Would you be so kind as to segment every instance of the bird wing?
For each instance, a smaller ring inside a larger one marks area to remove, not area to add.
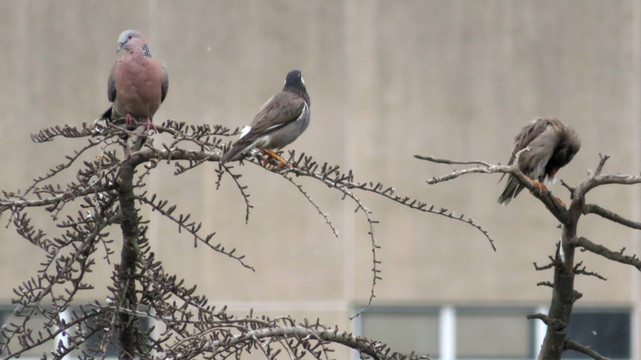
[[[116,93],[116,88],[114,74],[116,66],[118,61],[113,65],[108,80],[108,87],[107,91],[108,99],[110,102],[114,102],[117,92]]]
[[[542,181],[542,179],[545,175],[545,170],[548,163],[553,156],[560,139],[560,133],[552,126],[545,126],[541,132],[525,145],[531,149],[520,154],[518,160],[518,166],[521,171],[532,179]]]
[[[522,129],[519,133],[514,140],[514,148],[508,164],[509,165],[513,164],[517,153],[525,148],[535,139],[544,132],[545,132],[549,125],[550,125],[550,121],[547,119],[540,119],[540,118],[533,121]]]
[[[249,147],[255,146],[256,142],[269,135],[279,129],[299,119],[304,113],[307,104],[304,98],[299,95],[286,91],[281,91],[265,103],[261,108],[248,127],[244,128],[241,136],[223,156],[221,162],[233,161]]]
[[[303,111],[306,104],[305,100],[299,95],[286,91],[281,91],[265,103],[254,118],[250,125],[251,128],[247,136],[253,135],[259,137],[274,131],[298,119]]]
[[[165,65],[164,62],[161,62],[161,66],[163,71],[163,78],[161,88],[161,103],[163,102],[167,94],[168,90],[168,73]]]
[[[108,84],[107,92],[108,100],[112,103],[114,102],[117,94],[115,82],[114,73],[116,66],[117,60],[112,67],[108,80]],[[112,116],[113,108],[113,104],[103,113],[99,119],[111,120]]]

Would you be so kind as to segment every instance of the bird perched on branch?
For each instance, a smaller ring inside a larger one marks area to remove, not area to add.
[[[297,70],[292,70],[287,75],[283,89],[264,104],[250,124],[244,128],[239,139],[225,152],[219,161],[222,163],[241,159],[248,151],[255,147],[282,164],[287,162],[270,150],[281,149],[295,140],[304,132],[310,121],[310,101],[301,72]]]
[[[580,148],[580,140],[574,130],[557,119],[539,119],[534,120],[519,132],[514,141],[514,149],[507,165],[512,165],[516,159],[517,166],[524,174],[532,179],[540,192],[547,188],[542,182],[546,180],[552,180],[559,169],[569,163]],[[505,189],[498,199],[499,204],[506,205],[519,194],[524,187],[514,176],[509,175]]]
[[[152,121],[153,116],[166,96],[168,88],[168,75],[164,64],[157,59],[152,57],[149,47],[140,32],[133,30],[125,30],[119,35],[117,52],[124,50],[125,54],[115,63],[111,71],[108,82],[108,98],[112,105],[100,118],[109,121],[113,121],[124,118],[127,124],[132,124],[136,121],[144,121],[148,131],[153,126]]]

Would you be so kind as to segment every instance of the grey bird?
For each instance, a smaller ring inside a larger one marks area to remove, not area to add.
[[[573,129],[557,119],[544,119],[540,118],[534,120],[519,132],[514,141],[514,149],[507,165],[512,165],[516,159],[518,168],[527,176],[534,180],[536,186],[540,192],[548,188],[541,182],[553,179],[558,170],[570,162],[581,146],[580,140]],[[504,190],[497,200],[501,204],[506,205],[521,192],[524,187],[514,176],[510,175]]]
[[[245,156],[248,151],[255,147],[259,149],[282,164],[287,162],[271,151],[282,148],[296,140],[308,127],[310,120],[310,101],[301,72],[297,70],[292,70],[287,74],[284,87],[281,91],[271,98],[262,106],[250,125],[244,128],[239,139],[221,156],[220,163],[238,160]]]

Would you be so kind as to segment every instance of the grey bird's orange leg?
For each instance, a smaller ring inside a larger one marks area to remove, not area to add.
[[[539,195],[540,195],[545,191],[552,193],[551,192],[547,186],[541,182],[537,181],[534,181],[534,186]],[[558,197],[553,195],[553,196],[558,202],[562,204],[565,209],[567,207],[565,203]]]
[[[534,186],[539,195],[540,195],[544,192],[542,191],[550,191],[547,187],[546,185],[541,182],[537,181],[534,181]]]
[[[290,169],[293,166],[275,153],[269,150],[264,149],[260,149],[263,153],[280,163],[278,164],[276,168],[279,168],[286,164]],[[265,163],[267,160],[269,159],[265,159]]]

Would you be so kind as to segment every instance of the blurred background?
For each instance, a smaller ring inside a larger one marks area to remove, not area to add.
[[[538,116],[556,117],[575,127],[582,140],[582,150],[557,176],[575,186],[599,163],[599,153],[612,155],[605,168],[606,173],[640,174],[641,166],[641,5],[640,1],[557,0],[305,1],[159,1],[1,0],[0,15],[0,190],[20,190],[85,142],[63,139],[44,144],[31,143],[30,134],[46,127],[94,121],[108,106],[106,87],[120,32],[131,27],[144,34],[155,57],[165,60],[171,81],[167,98],[155,116],[156,124],[168,119],[195,124],[220,124],[233,128],[248,125],[262,103],[281,89],[287,71],[301,69],[311,98],[312,119],[308,130],[289,148],[353,171],[357,181],[380,181],[402,194],[473,217],[495,239],[496,253],[481,233],[460,222],[417,212],[365,194],[359,195],[380,222],[375,228],[382,273],[371,309],[353,322],[349,320],[368,300],[371,282],[371,247],[366,219],[335,191],[304,179],[299,180],[340,232],[338,239],[296,188],[279,177],[252,166],[236,167],[254,205],[247,225],[243,200],[229,176],[216,191],[214,162],[176,177],[172,165],[160,164],[152,173],[147,187],[202,222],[226,248],[236,248],[257,271],[251,272],[229,258],[193,246],[193,240],[149,211],[151,245],[166,269],[193,284],[215,304],[227,305],[233,311],[305,317],[386,342],[395,350],[430,354],[439,359],[534,359],[545,328],[524,316],[548,307],[552,290],[535,284],[552,280],[552,271],[536,272],[532,263],[546,264],[560,235],[556,220],[526,191],[506,208],[495,203],[504,183],[496,184],[500,176],[469,176],[438,185],[427,185],[425,179],[449,173],[453,167],[418,161],[413,154],[501,163],[508,161],[514,136],[527,122]],[[570,333],[613,359],[640,359],[641,277],[637,270],[583,252],[577,258],[608,281],[579,276],[575,287],[585,295],[577,304]],[[0,302],[10,314],[12,289],[34,275],[44,255],[5,226],[9,218],[3,216],[0,231]],[[579,234],[611,248],[641,253],[641,236],[637,233],[589,215],[580,224]],[[641,220],[640,187],[609,186],[593,190],[587,200],[636,220]],[[86,298],[104,299],[114,259],[111,265],[99,265],[91,275],[97,289]],[[568,193],[557,181],[551,190],[568,203]],[[54,224],[44,213],[34,221],[46,230]],[[339,359],[353,356],[341,349]],[[158,135],[156,146],[167,139]]]

